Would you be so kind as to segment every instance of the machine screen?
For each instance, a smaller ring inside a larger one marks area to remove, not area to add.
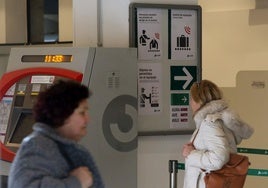
[[[12,133],[10,134],[9,141],[7,141],[11,144],[20,144],[24,138],[25,137],[32,132],[32,127],[34,123],[34,119],[32,113],[29,111],[22,111],[19,116],[14,127],[14,129]]]
[[[72,62],[73,58],[73,56],[71,55],[63,55],[57,54],[59,55],[23,55],[21,59],[21,62],[28,63],[38,62],[45,63],[65,63]]]

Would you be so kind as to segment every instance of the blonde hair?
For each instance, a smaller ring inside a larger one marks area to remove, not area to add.
[[[191,86],[190,90],[190,94],[193,100],[197,103],[201,104],[201,106],[203,106],[207,103],[213,100],[218,100],[223,98],[222,93],[218,86],[214,83],[208,80],[202,80],[200,83],[196,82]]]

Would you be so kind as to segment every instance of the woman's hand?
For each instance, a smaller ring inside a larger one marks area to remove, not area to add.
[[[82,186],[82,188],[88,188],[92,186],[93,184],[93,176],[92,174],[87,167],[79,167],[75,169],[70,172],[70,175],[77,177],[80,182]]]
[[[182,154],[185,159],[191,152],[191,151],[195,150],[195,148],[192,143],[188,143],[184,145],[182,150]]]

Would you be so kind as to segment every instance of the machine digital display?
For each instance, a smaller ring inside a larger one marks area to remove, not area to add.
[[[40,62],[41,63],[67,63],[72,62],[73,58],[73,55],[64,55],[59,54],[55,55],[23,55],[21,59],[21,62],[26,63]]]
[[[22,110],[15,123],[14,128],[9,137],[7,145],[12,146],[19,146],[24,138],[29,134],[32,132],[32,127],[34,123],[34,119],[31,111],[29,110]]]

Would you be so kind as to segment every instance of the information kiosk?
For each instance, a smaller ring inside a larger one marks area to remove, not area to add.
[[[32,126],[34,122],[32,115],[32,108],[38,93],[48,87],[59,79],[70,79],[79,81],[88,86],[93,94],[89,101],[91,121],[88,127],[88,135],[80,142],[90,150],[96,161],[107,187],[122,187],[137,188],[137,127],[136,129],[137,117],[137,53],[135,48],[94,48],[84,47],[80,48],[68,47],[26,47],[24,48],[12,48],[6,72],[2,77],[0,81],[0,127],[1,149],[1,163],[11,164],[23,138],[32,132]],[[8,168],[5,172],[2,167],[1,175],[8,175]]]

